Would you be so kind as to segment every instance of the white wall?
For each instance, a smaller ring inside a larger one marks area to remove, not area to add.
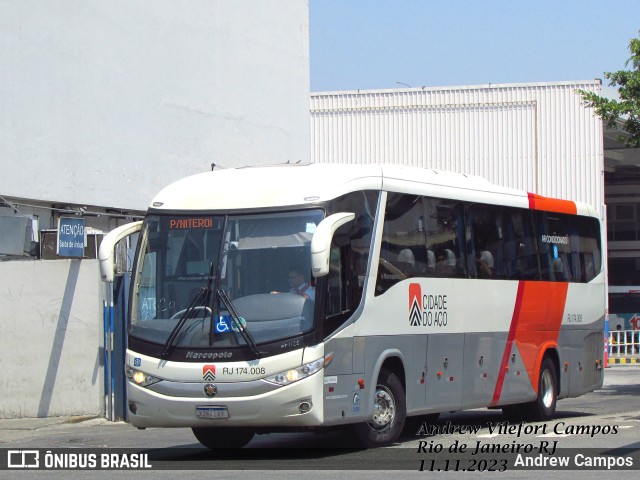
[[[155,193],[179,177],[208,170],[212,162],[225,166],[307,160],[309,149],[309,85],[308,2],[301,0],[111,0],[63,0],[49,3],[37,0],[0,0],[0,166],[0,196],[144,210]]]
[[[57,260],[53,261],[26,261],[0,262],[0,418],[39,417],[73,415],[101,415],[103,408],[101,393],[103,389],[101,346],[103,337],[102,316],[102,288],[99,277],[97,260]]]
[[[410,89],[313,93],[311,97],[311,129],[312,159],[317,162],[360,163],[392,163],[455,171],[481,176],[497,184],[548,196],[584,202],[593,205],[599,210],[604,201],[604,169],[602,121],[583,105],[577,89],[600,92],[600,80],[579,82],[558,82],[523,84],[496,84],[480,86],[438,87]]]

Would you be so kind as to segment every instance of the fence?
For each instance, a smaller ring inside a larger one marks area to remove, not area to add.
[[[609,333],[608,351],[609,357],[609,364],[630,363],[640,363],[640,330],[617,330]]]

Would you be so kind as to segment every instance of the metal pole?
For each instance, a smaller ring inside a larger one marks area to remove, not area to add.
[[[113,380],[111,354],[113,348],[112,344],[113,318],[113,284],[109,282],[104,284],[103,293],[104,298],[103,303],[103,337],[104,353],[103,357],[104,373],[104,411],[105,417],[109,420],[114,420],[113,409]]]
[[[109,283],[110,294],[109,317],[109,333],[108,337],[109,343],[109,374],[110,392],[109,401],[110,413],[109,420],[115,421],[115,403],[114,399],[115,393],[115,381],[114,356],[114,283]]]

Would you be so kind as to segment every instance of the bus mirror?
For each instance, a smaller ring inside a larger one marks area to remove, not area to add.
[[[113,282],[114,276],[114,253],[115,245],[121,240],[126,237],[136,233],[141,230],[142,225],[142,221],[138,221],[123,225],[111,231],[102,240],[99,250],[98,255],[101,276],[102,282],[109,283]]]
[[[355,213],[340,212],[329,216],[322,221],[317,227],[313,235],[311,243],[311,259],[312,275],[317,278],[329,274],[330,247],[333,236],[336,230],[341,226],[355,219]]]

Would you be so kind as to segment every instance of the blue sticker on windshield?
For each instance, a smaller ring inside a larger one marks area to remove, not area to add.
[[[215,333],[225,333],[231,331],[231,326],[232,320],[230,316],[226,315],[222,315],[217,318],[215,325]]]
[[[557,259],[559,255],[558,254],[558,249],[557,245],[553,245],[553,258],[556,259]]]

